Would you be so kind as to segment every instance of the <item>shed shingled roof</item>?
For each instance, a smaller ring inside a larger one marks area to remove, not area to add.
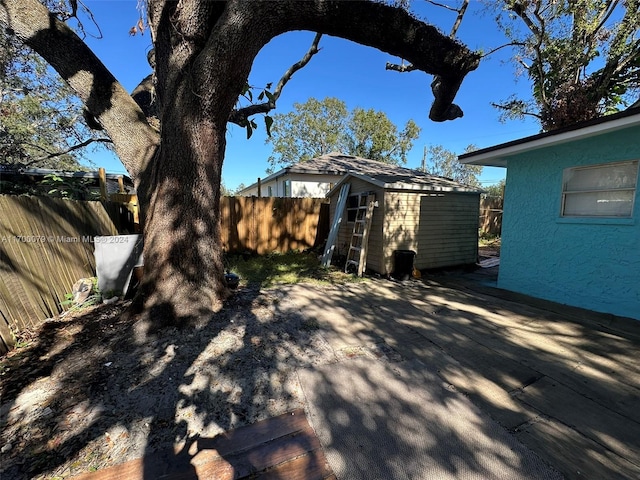
[[[456,191],[479,192],[478,188],[471,186],[443,177],[432,175],[416,170],[355,156],[346,155],[339,153],[330,153],[295,165],[290,168],[289,172],[300,173],[316,173],[346,175],[351,175],[385,188],[416,190]]]
[[[476,192],[477,188],[457,182],[447,178],[431,175],[420,171],[385,163],[378,161],[336,152],[332,152],[291,166],[285,169],[287,173],[343,175],[351,174],[366,181],[370,181],[385,188],[409,189],[414,190],[448,190]]]

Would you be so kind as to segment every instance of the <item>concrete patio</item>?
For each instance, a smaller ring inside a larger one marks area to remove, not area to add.
[[[81,478],[208,478],[212,475],[222,478],[335,478],[347,480],[444,479],[640,479],[640,322],[551,303],[493,288],[494,271],[489,269],[468,273],[449,273],[401,283],[379,279],[331,287],[306,284],[278,287],[281,295],[274,312],[277,318],[303,317],[303,323],[320,335],[323,353],[320,361],[293,366],[304,399],[306,416],[300,410],[222,434],[203,447],[206,451],[179,464],[171,453],[164,459],[155,454]]]
[[[279,308],[316,320],[336,358],[336,371],[349,360],[406,364],[425,372],[434,372],[446,388],[462,393],[486,414],[501,425],[508,433],[568,479],[621,479],[640,478],[640,360],[640,322],[558,305],[491,288],[488,281],[479,282],[477,277],[446,275],[401,283],[382,280],[333,288],[298,285],[286,287],[287,295]],[[330,451],[341,439],[324,436],[323,447]],[[385,462],[384,451],[380,451],[370,462]],[[372,407],[384,410],[386,404],[373,400]],[[347,415],[341,421],[347,425],[358,420]],[[327,379],[331,377],[331,364],[323,367]],[[335,463],[331,466],[340,479]]]

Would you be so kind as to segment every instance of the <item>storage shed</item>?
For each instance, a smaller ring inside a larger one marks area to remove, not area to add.
[[[327,195],[330,200],[331,219],[335,218],[339,194],[344,183],[349,183],[349,192],[342,216],[335,244],[334,255],[347,255],[352,238],[359,198],[364,194],[374,194],[377,204],[372,213],[366,253],[366,269],[388,276],[394,272],[394,251],[412,251],[416,253],[414,267],[421,270],[469,264],[477,262],[478,247],[479,191],[475,188],[444,178],[409,169],[371,161],[376,173],[366,174],[351,173],[344,176]]]

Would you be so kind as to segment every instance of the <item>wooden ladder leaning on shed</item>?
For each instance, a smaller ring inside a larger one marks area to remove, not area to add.
[[[349,249],[345,266],[345,272],[348,272],[351,266],[355,266],[355,272],[357,276],[362,276],[366,267],[366,261],[368,241],[369,234],[373,212],[376,205],[375,194],[369,192],[359,194],[353,230]]]

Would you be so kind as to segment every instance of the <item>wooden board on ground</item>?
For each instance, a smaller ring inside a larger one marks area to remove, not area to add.
[[[210,439],[200,438],[197,443],[197,450],[192,456],[186,453],[160,452],[99,471],[80,475],[74,480],[142,480],[148,478],[155,478],[165,480],[176,480],[200,478],[214,478],[218,480],[237,480],[251,478],[281,478],[307,480],[330,480],[335,478],[327,463],[321,445],[301,408],[291,412],[227,432]]]

